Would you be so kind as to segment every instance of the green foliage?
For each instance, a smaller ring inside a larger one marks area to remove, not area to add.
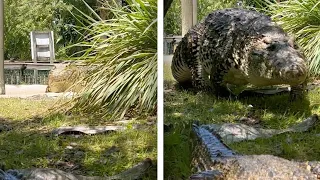
[[[74,27],[84,23],[78,21],[70,12],[77,15],[77,12],[74,7],[90,14],[85,4],[80,0],[35,0],[31,1],[25,0],[17,1],[19,0],[5,0],[5,6],[4,10],[5,18],[5,22],[4,26],[5,30],[5,59],[9,59],[11,58],[23,60],[31,60],[30,43],[30,31],[45,31],[50,30],[54,31],[56,46],[55,46],[57,54],[56,55],[57,58],[63,58],[72,54],[78,49],[71,49],[65,50],[64,47],[70,45],[70,44],[79,42],[80,35],[75,29]],[[94,7],[96,3],[96,0],[87,0],[90,6]]]
[[[6,0],[5,3],[4,13],[5,15],[5,22],[4,26],[5,30],[5,58],[17,58],[25,60],[31,60],[30,43],[30,31],[39,30],[37,31],[52,30],[53,28],[54,14],[56,9],[62,9],[66,6],[60,1],[45,0],[43,1],[29,1],[25,0],[21,1],[11,0]]]
[[[181,33],[181,7],[180,0],[173,0],[173,1],[165,17],[164,18],[164,31],[168,36],[169,34],[176,35],[180,35]]]
[[[191,173],[190,165],[192,160],[192,140],[190,139],[192,132],[191,124],[186,124],[180,123],[179,122],[180,126],[174,126],[174,132],[165,132],[164,135],[164,159],[165,161],[164,172],[166,179],[188,179]]]
[[[301,0],[291,0],[289,1],[285,1],[278,3],[270,3],[269,7],[272,14],[272,18],[278,23],[289,33],[294,36],[299,44],[303,49],[309,61],[310,67],[310,73],[313,75],[320,75],[320,12],[320,2],[317,0],[309,0],[305,1]]]
[[[271,3],[275,3],[278,1],[276,0],[243,0],[242,7],[247,9],[251,9],[254,10],[259,11],[268,15],[270,15],[269,6]]]
[[[58,0],[66,4],[65,8],[55,10],[54,29],[56,40],[56,47],[58,47],[56,56],[63,58],[73,56],[75,52],[77,52],[84,49],[84,48],[77,47],[73,46],[72,48],[66,48],[74,44],[82,41],[82,34],[86,32],[83,30],[75,28],[79,26],[89,25],[78,17],[82,17],[80,11],[92,17],[92,12],[88,9],[87,5],[97,10],[97,0],[85,0],[86,4],[81,0]]]
[[[215,10],[220,9],[235,7],[236,7],[237,2],[238,0],[203,0],[199,0],[198,3],[198,13],[197,17],[199,21],[201,21],[209,14]]]
[[[164,32],[167,34],[181,35],[181,0],[173,0],[171,6],[168,11],[166,16],[164,19]],[[198,0],[198,17],[197,17],[199,22],[203,20],[209,13],[215,10],[220,9],[226,8],[233,7],[236,5],[237,0]]]
[[[115,5],[112,6],[105,4],[109,11],[113,13],[114,18],[107,20],[96,20],[84,14],[84,16],[91,25],[85,28],[87,32],[86,41],[75,45],[76,46],[88,48],[82,57],[88,64],[90,71],[80,83],[85,83],[86,85],[79,95],[72,100],[72,109],[76,112],[80,111],[87,113],[102,113],[103,116],[111,115],[118,116],[124,115],[129,109],[133,108],[139,112],[155,110],[157,97],[157,14],[157,7],[156,0],[128,0],[128,6],[122,7]]]

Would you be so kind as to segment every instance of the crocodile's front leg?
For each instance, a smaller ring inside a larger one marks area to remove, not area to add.
[[[225,85],[224,83],[223,85],[224,77],[227,73],[228,69],[227,69],[224,67],[219,65],[219,67],[212,70],[209,77],[210,77],[210,85],[211,85],[214,92],[216,96],[221,97],[231,97],[232,95],[232,94]]]
[[[291,101],[301,100],[305,98],[306,92],[307,82],[305,82],[301,84],[296,86],[291,86],[291,89],[289,99]]]

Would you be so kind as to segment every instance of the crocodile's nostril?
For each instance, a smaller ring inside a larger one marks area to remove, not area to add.
[[[291,79],[298,78],[303,78],[304,75],[305,77],[305,72],[304,68],[297,65],[291,65],[290,67],[286,69],[284,74],[286,77],[287,78],[293,78]]]
[[[294,64],[290,66],[290,70],[297,70],[297,65]]]

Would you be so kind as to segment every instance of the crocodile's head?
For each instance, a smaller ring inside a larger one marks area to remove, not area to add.
[[[307,72],[306,59],[300,51],[298,47],[293,40],[293,39],[286,35],[281,29],[277,28],[271,28],[265,30],[261,36],[255,42],[251,47],[251,50],[248,55],[248,71],[249,83],[258,86],[265,86],[283,84],[287,84],[293,86],[298,85],[302,83],[306,80]]]

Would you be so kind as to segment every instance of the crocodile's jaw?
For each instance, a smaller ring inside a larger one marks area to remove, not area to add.
[[[232,94],[237,95],[238,95],[242,92],[247,88],[248,80],[247,76],[245,75],[243,70],[238,69],[234,68],[231,68],[225,76],[224,75],[223,86],[225,86]]]
[[[251,76],[247,75],[243,69],[239,69],[231,68],[228,72],[224,77],[224,80],[222,85],[226,87],[231,93],[235,95],[239,95],[241,93],[245,90],[247,90],[253,87],[256,89],[268,87],[278,85],[282,85],[287,84],[285,85],[295,86],[301,84],[305,81],[306,77],[305,75],[300,75],[296,78],[292,78],[291,82],[290,79],[286,78],[286,76],[282,77],[278,74],[276,77],[272,72],[271,70],[269,74],[265,74],[262,76],[257,75],[255,76],[251,74]]]
[[[224,77],[224,84],[226,85],[228,84],[233,86],[237,86],[241,87],[241,89],[248,84],[255,85],[253,86],[260,87],[285,84],[293,86],[298,85],[302,83],[306,80],[306,72],[304,66],[298,70],[293,69],[293,70],[287,69],[289,68],[284,68],[280,70],[274,69],[276,68],[271,68],[263,64],[261,64],[259,70],[257,68],[253,70],[246,70],[244,67],[239,69],[232,67]]]
[[[301,84],[306,81],[307,74],[307,70],[306,66],[303,61],[302,59],[301,61],[291,62],[287,62],[287,64],[282,66],[277,66],[274,64],[268,64],[265,62],[255,63],[255,65],[248,67],[247,71],[245,70],[247,75],[246,75],[248,83],[258,87],[268,86],[275,85],[286,84],[291,86],[295,86]]]
[[[289,72],[281,73],[281,71],[277,71],[279,72],[270,73],[269,75],[261,76],[252,76],[248,77],[248,83],[258,87],[268,86],[286,84],[291,86],[295,86],[303,83],[306,79],[306,73],[304,74],[296,74],[290,75],[290,73],[297,73],[295,72]]]

